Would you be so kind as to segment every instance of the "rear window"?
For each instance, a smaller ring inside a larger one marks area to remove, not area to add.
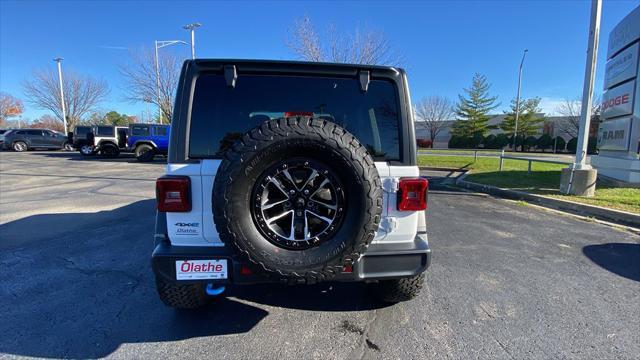
[[[207,74],[197,78],[192,108],[189,148],[189,156],[193,158],[217,158],[243,133],[267,120],[283,116],[285,112],[306,112],[333,121],[355,135],[367,148],[375,158],[386,160],[400,160],[400,144],[399,139],[400,119],[398,107],[397,91],[393,82],[385,80],[371,80],[367,92],[361,92],[358,79],[295,76],[240,75],[234,88],[227,86],[223,75]]]
[[[146,125],[136,125],[131,127],[131,135],[134,136],[146,136],[150,135],[150,126]]]
[[[112,127],[102,126],[98,126],[97,128],[96,135],[103,136],[114,136],[114,128]]]

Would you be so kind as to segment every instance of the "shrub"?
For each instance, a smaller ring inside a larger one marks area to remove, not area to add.
[[[449,140],[448,145],[448,147],[453,149],[461,147],[459,146],[460,142],[460,137],[458,136],[453,135]]]
[[[566,145],[566,141],[561,136],[557,136],[554,141],[556,147],[556,151],[565,151]]]
[[[570,152],[575,153],[577,148],[577,138],[573,137],[575,138],[570,139],[567,144],[566,147],[566,149]]]
[[[492,134],[486,136],[483,141],[482,143],[484,147],[484,148],[491,149],[496,149],[496,136]]]
[[[553,138],[548,134],[542,134],[537,140],[536,147],[543,150],[547,149],[553,146]]]
[[[501,149],[508,145],[509,143],[509,138],[506,134],[502,133],[501,133],[496,136],[495,145],[497,149]]]
[[[421,148],[431,148],[432,146],[432,141],[429,139],[417,139],[416,142],[417,142],[417,146]]]
[[[522,135],[518,135],[516,138],[516,148],[511,150],[516,151],[519,146],[521,149],[524,143],[524,139]],[[508,145],[511,147],[513,146],[514,139],[513,135],[509,137]]]
[[[467,145],[469,145],[469,148],[478,148],[482,143],[484,139],[484,137],[479,133],[475,133],[474,136],[468,139]]]
[[[525,140],[525,146],[527,147],[527,151],[529,151],[536,146],[537,142],[538,139],[534,136],[528,136]]]

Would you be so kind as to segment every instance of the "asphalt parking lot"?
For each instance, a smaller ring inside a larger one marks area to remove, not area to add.
[[[306,287],[264,286],[230,289],[229,296],[200,311],[178,311],[165,307],[156,296],[150,265],[154,216],[154,179],[163,172],[163,162],[141,164],[130,158],[85,160],[75,153],[56,152],[0,153],[0,356],[92,358],[249,358],[253,359],[348,358],[637,358],[640,353],[640,236],[628,232],[523,205],[478,194],[433,189],[429,198],[429,235],[434,254],[424,293],[414,301],[388,306],[373,302],[363,285],[327,284]]]

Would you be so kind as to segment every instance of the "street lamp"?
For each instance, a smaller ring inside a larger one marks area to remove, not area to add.
[[[201,24],[196,22],[197,23],[193,23],[189,24],[183,26],[183,29],[188,30],[190,31],[191,37],[191,45],[192,59],[195,59],[195,39],[194,32],[195,34],[195,29],[201,26]]]
[[[161,125],[162,121],[161,95],[160,92],[160,81],[159,66],[158,49],[176,44],[183,44],[188,45],[186,41],[178,40],[161,41],[155,40],[155,61],[156,79],[157,99],[159,110],[159,116],[158,121]]]
[[[514,151],[517,151],[516,147],[517,133],[519,117],[520,98],[521,86],[521,81],[523,65],[526,54],[529,50],[525,48],[522,58],[519,69],[518,84],[516,102],[515,120],[513,145]]]
[[[58,73],[59,77],[60,95],[61,103],[61,107],[63,119],[63,123],[65,134],[66,134],[68,130],[67,127],[67,120],[65,104],[64,96],[63,83],[62,77],[61,62],[64,58],[58,57],[53,59],[53,61],[57,62]]]

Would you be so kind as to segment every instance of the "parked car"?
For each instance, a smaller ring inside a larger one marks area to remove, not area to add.
[[[226,286],[276,282],[294,284],[311,284],[324,281],[366,282],[383,302],[405,301],[417,296],[423,286],[424,272],[430,264],[431,253],[426,232],[427,180],[419,176],[409,90],[404,70],[392,67],[276,61],[226,60],[188,60],[183,64],[174,108],[166,174],[156,181],[157,208],[154,251],[151,256],[159,297],[167,305],[179,308],[193,308],[205,305],[212,297],[222,295]]]
[[[145,162],[152,161],[155,155],[166,155],[168,150],[169,135],[170,129],[170,125],[150,124],[129,124],[129,134],[127,142],[127,146],[135,155],[138,161]]]
[[[122,126],[108,126],[99,125],[95,126],[77,126],[72,134],[68,136],[71,140],[74,147],[84,156],[91,156],[99,153],[103,156],[108,157],[117,157],[121,151],[127,151],[127,139],[129,128]]]
[[[4,145],[4,134],[13,129],[0,129],[0,150],[4,150],[3,143]]]
[[[89,156],[95,154],[92,136],[93,130],[93,126],[76,126],[73,132],[68,133],[68,142],[77,150],[84,156]]]
[[[69,144],[65,135],[55,131],[47,129],[15,129],[6,131],[2,136],[2,148],[6,150],[11,149],[18,152],[21,152],[34,149],[63,149],[67,150],[72,149],[71,145]]]

